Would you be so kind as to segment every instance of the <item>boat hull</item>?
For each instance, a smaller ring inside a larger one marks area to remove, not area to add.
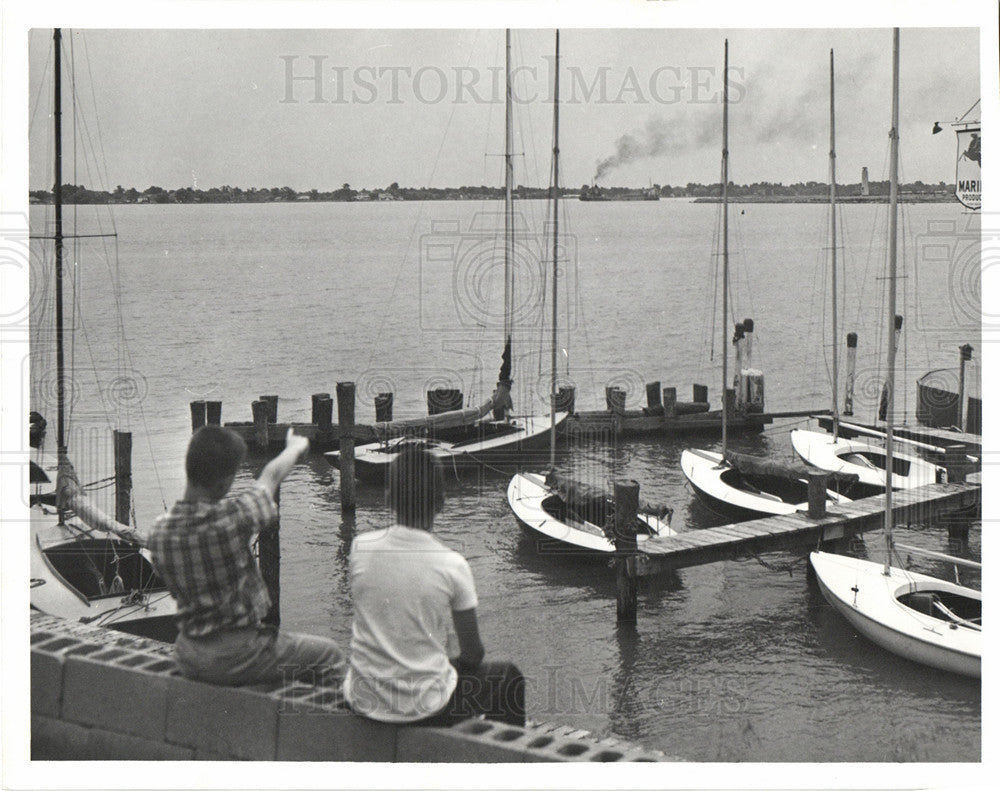
[[[797,429],[791,431],[791,440],[796,453],[807,463],[824,470],[856,474],[861,485],[869,488],[871,494],[881,491],[886,487],[885,448],[877,442],[861,438],[850,439],[836,438],[826,433]],[[894,452],[894,471],[892,475],[892,485],[894,489],[907,489],[943,481],[946,474],[944,469],[913,455]]]
[[[962,626],[953,626],[949,622],[914,609],[901,602],[899,597],[919,592],[961,597],[981,604],[981,592],[928,576],[890,567],[890,576],[884,576],[883,564],[822,552],[812,552],[810,558],[823,597],[863,635],[886,650],[915,662],[964,676],[979,678],[981,674],[981,632]]]
[[[355,448],[355,477],[367,483],[385,483],[390,467],[406,444],[420,444],[446,467],[467,467],[485,463],[497,464],[530,461],[524,455],[548,447],[551,419],[547,416],[529,416],[512,419],[510,423],[490,422],[483,427],[482,433],[461,441],[453,442],[437,438],[402,438],[384,443],[366,443]],[[339,450],[323,454],[332,466],[339,467]],[[557,413],[556,425],[557,431],[567,417],[568,413]]]
[[[615,551],[614,542],[605,535],[602,528],[585,520],[556,516],[545,506],[559,495],[546,484],[544,474],[525,472],[513,476],[508,486],[507,495],[508,502],[519,523],[528,533],[544,541],[539,543],[540,550],[562,555],[570,553],[594,555],[607,555]],[[667,536],[675,534],[667,521],[652,514],[640,512],[637,517],[646,527],[648,534],[637,533],[637,541],[641,543],[653,535]]]
[[[723,464],[722,454],[710,451],[688,449],[682,452],[680,462],[683,473],[699,497],[712,509],[729,515],[744,518],[772,515],[788,515],[808,510],[808,501],[786,502],[774,494],[758,493],[734,486],[727,476],[742,477],[728,464]],[[830,504],[849,502],[847,498],[831,490],[827,490],[827,499]],[[808,483],[801,480],[799,487]]]

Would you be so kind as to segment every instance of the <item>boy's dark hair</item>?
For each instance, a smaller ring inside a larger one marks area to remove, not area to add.
[[[207,425],[198,429],[191,438],[186,455],[185,465],[187,478],[190,482],[202,487],[211,488],[227,478],[235,474],[246,452],[246,444],[240,436],[231,430],[213,425]]]
[[[443,486],[443,471],[439,462],[420,444],[406,444],[391,466],[389,478],[389,503],[400,523],[408,526],[429,529],[436,513],[442,509],[444,501]]]

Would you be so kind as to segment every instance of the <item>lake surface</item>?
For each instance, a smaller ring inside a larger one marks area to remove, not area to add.
[[[69,284],[81,295],[72,365],[76,371],[70,448],[83,482],[112,474],[109,425],[134,432],[135,519],[145,528],[183,489],[183,454],[190,432],[188,402],[199,397],[223,401],[223,421],[251,419],[250,402],[263,394],[279,394],[279,420],[309,420],[310,396],[348,380],[358,382],[358,421],[372,421],[375,392],[394,391],[396,418],[422,414],[428,387],[457,386],[472,403],[490,393],[499,369],[503,332],[497,205],[468,202],[397,203],[115,206],[118,240],[104,263],[99,240],[81,240]],[[448,500],[435,532],[468,558],[477,581],[481,629],[489,656],[516,660],[529,680],[528,715],[629,739],[695,761],[978,761],[980,756],[980,685],[900,660],[860,638],[806,580],[804,552],[707,565],[643,582],[636,630],[616,626],[613,572],[601,563],[541,555],[516,522],[504,499],[511,469],[449,474]],[[560,367],[577,388],[577,408],[603,408],[605,385],[625,385],[631,407],[644,404],[644,381],[660,380],[688,400],[692,382],[706,383],[717,406],[721,371],[713,250],[719,206],[672,200],[646,203],[566,203],[560,294]],[[823,205],[749,205],[732,207],[733,319],[755,319],[754,366],[764,370],[768,410],[826,408],[830,402],[828,215]],[[900,308],[904,316],[897,406],[913,417],[916,378],[931,369],[957,366],[959,344],[978,344],[980,313],[978,220],[951,203],[906,206]],[[318,455],[298,467],[282,488],[282,624],[349,642],[351,613],[346,555],[353,535],[387,521],[381,489],[360,487],[356,515],[341,517],[337,473]],[[884,206],[847,206],[842,217],[841,335],[852,329],[860,335],[855,415],[871,420],[882,381],[878,364],[884,344]],[[582,447],[561,454],[559,464],[594,482],[634,477],[645,499],[672,504],[675,528],[685,532],[725,522],[698,503],[679,470],[679,454],[690,444],[715,449],[715,440],[648,440]],[[547,308],[539,300],[547,285],[535,255],[544,242],[546,206],[520,203],[514,389],[516,412],[541,411],[548,382]],[[33,404],[55,424],[50,285],[41,259],[33,270]],[[735,443],[746,451],[791,458],[790,419]],[[899,530],[898,540],[948,552],[944,528],[916,524]],[[981,529],[976,524],[965,554],[979,560]],[[116,268],[121,281],[120,312],[108,280]],[[950,569],[920,559],[915,568],[949,576]],[[32,206],[33,232],[52,209]],[[866,537],[868,554],[878,558],[879,535]],[[111,511],[110,491],[96,496]]]

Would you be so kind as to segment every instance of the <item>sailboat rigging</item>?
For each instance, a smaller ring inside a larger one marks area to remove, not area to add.
[[[729,400],[725,395],[729,387],[727,322],[729,314],[729,188],[729,150],[728,145],[729,111],[728,81],[724,79],[723,98],[723,135],[721,175],[722,211],[722,388],[723,395],[721,452],[687,448],[682,452],[680,462],[683,473],[699,496],[713,508],[741,517],[763,514],[779,515],[808,510],[808,469],[800,465],[781,464],[757,457],[732,453],[728,449]],[[832,489],[827,489],[827,499],[834,503],[848,502],[847,498]],[[729,46],[726,39],[723,74],[728,74]],[[737,325],[736,341],[742,334],[742,325]]]
[[[515,332],[515,248],[513,144],[513,93],[511,53],[511,31],[507,30],[505,36],[505,68],[506,72],[504,178],[504,344],[497,384],[491,397],[475,408],[452,410],[437,415],[375,424],[374,428],[382,437],[377,441],[355,447],[355,473],[359,479],[371,482],[384,482],[389,467],[406,444],[416,443],[427,449],[435,458],[449,466],[466,466],[492,461],[508,461],[543,444],[548,430],[546,415],[514,415],[512,398],[513,343]],[[331,451],[324,455],[333,466],[339,466],[339,451]],[[554,414],[555,423],[561,424],[569,414],[564,411]],[[492,410],[492,420],[483,420]]]
[[[559,220],[559,85],[560,37],[558,29],[555,34],[552,170],[553,231],[552,244],[552,302],[549,451],[548,472],[522,472],[514,475],[508,485],[507,500],[519,523],[534,534],[550,540],[563,551],[607,553],[614,552],[616,546],[604,526],[613,524],[614,499],[603,491],[555,474],[558,394],[557,383],[558,314]],[[670,509],[641,506],[635,521],[637,540],[644,540],[652,536],[673,534],[669,527]]]
[[[881,564],[824,552],[811,552],[810,560],[824,598],[864,635],[882,647],[907,659],[966,676],[981,677],[982,596],[980,592],[951,582],[893,567],[893,487],[886,487],[884,519],[885,561]],[[895,344],[892,330],[895,318],[897,275],[897,249],[899,110],[899,29],[893,30],[892,122],[890,134],[890,208],[888,250],[889,257],[887,379],[886,469],[893,469],[894,450],[893,431],[895,373]]]
[[[139,534],[131,526],[119,524],[95,507],[77,487],[68,486],[69,495],[60,497],[56,487],[68,484],[72,468],[68,463],[67,420],[67,375],[65,363],[64,246],[62,179],[62,88],[61,29],[53,31],[54,61],[53,112],[54,134],[54,232],[51,238],[54,244],[57,434],[57,458],[50,457],[39,446],[29,463],[29,474],[31,607],[44,613],[151,637],[172,640],[176,632],[173,620],[177,605],[155,573],[147,555],[139,542]]]

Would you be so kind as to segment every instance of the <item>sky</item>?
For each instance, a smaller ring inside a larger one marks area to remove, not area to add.
[[[87,127],[76,168],[68,151],[63,179],[95,188],[232,186],[332,190],[348,182],[352,187],[498,185],[502,181],[504,33],[502,29],[262,30],[85,29],[64,32],[64,52],[75,63],[76,91]],[[873,179],[886,178],[891,82],[891,32],[887,29],[565,29],[561,33],[561,182],[574,188],[586,183],[629,186],[718,182],[721,144],[723,47],[728,37],[730,50],[730,176],[737,183],[829,180],[829,51],[835,49],[838,181],[857,182],[865,165]],[[901,30],[901,174],[903,181],[950,182],[954,179],[955,136],[950,132],[931,136],[933,123],[954,121],[980,98],[979,30],[941,27]],[[527,29],[513,32],[515,169],[519,184],[548,185],[552,127],[553,30]],[[47,190],[52,184],[51,81],[51,30],[34,29],[29,35],[30,188]]]

